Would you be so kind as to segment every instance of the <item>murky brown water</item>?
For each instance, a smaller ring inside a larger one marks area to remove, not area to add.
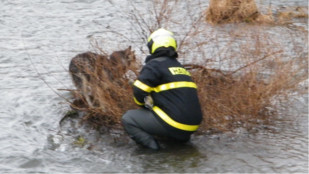
[[[282,110],[280,116],[272,125],[262,126],[249,132],[241,128],[222,134],[193,136],[191,143],[183,146],[177,146],[167,143],[163,144],[164,149],[159,152],[155,153],[139,148],[133,142],[121,137],[117,138],[118,134],[111,135],[97,132],[86,127],[80,127],[75,121],[66,121],[60,131],[59,121],[68,109],[68,105],[63,98],[59,97],[55,92],[59,93],[65,97],[69,97],[68,92],[56,90],[60,88],[73,88],[67,70],[69,59],[78,53],[92,49],[89,43],[90,38],[103,36],[110,39],[105,41],[105,50],[116,50],[133,44],[138,49],[143,41],[134,35],[126,14],[126,9],[130,4],[125,0],[104,1],[96,0],[68,0],[54,1],[50,0],[14,1],[1,0],[0,5],[0,127],[0,173],[25,173],[29,172],[64,173],[141,172],[204,172],[221,173],[225,172],[292,173],[308,173],[308,95],[295,98]],[[284,6],[307,6],[308,2],[303,0],[290,0],[282,1],[258,1],[267,6],[270,2],[277,8]],[[127,39],[109,34],[106,30],[115,30],[137,42],[131,44]],[[138,0],[133,0],[134,5],[142,11],[146,2]],[[291,26],[303,26],[307,30],[307,21],[301,21]],[[78,136],[83,136],[86,140],[84,146],[77,142]],[[284,28],[274,27],[277,37]],[[203,3],[206,7],[208,2]]]

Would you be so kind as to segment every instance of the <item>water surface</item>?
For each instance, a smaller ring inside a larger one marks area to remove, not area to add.
[[[63,97],[69,98],[69,92],[56,90],[73,88],[67,69],[70,58],[79,53],[93,49],[89,42],[93,38],[105,38],[104,45],[105,50],[118,50],[132,44],[141,56],[145,56],[139,49],[139,44],[144,43],[133,30],[127,14],[130,3],[124,0],[105,1],[95,0],[63,0],[59,1],[45,0],[33,0],[7,1],[1,0],[0,5],[0,107],[0,173],[19,173],[42,172],[51,173],[134,172],[257,172],[262,173],[267,172],[308,173],[308,99],[307,95],[299,97],[292,101],[286,109],[282,108],[281,117],[271,125],[266,125],[249,132],[241,128],[223,134],[207,135],[197,135],[192,138],[192,142],[182,147],[167,143],[163,144],[164,149],[156,153],[140,148],[120,132],[111,135],[93,130],[87,127],[81,126],[76,121],[67,121],[60,129],[59,122],[69,108]],[[274,7],[289,6],[307,6],[307,1],[296,0],[278,1],[270,1]],[[133,3],[137,9],[147,14],[143,8],[147,6],[147,2],[134,0]],[[124,37],[108,32],[113,30],[124,35],[132,40],[136,40],[136,43],[131,43]],[[86,144],[79,144],[77,140],[80,135],[86,139]],[[307,26],[307,23],[298,22],[294,25]],[[269,1],[259,1],[264,5],[269,5]],[[207,7],[207,1],[201,5]],[[177,28],[176,32],[181,33]]]

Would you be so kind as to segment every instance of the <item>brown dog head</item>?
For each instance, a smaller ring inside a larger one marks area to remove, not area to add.
[[[131,46],[128,47],[128,48],[124,50],[118,51],[113,52],[110,56],[110,60],[112,65],[116,66],[120,65],[125,66],[129,66],[136,61],[136,59],[134,51],[131,50]]]
[[[130,69],[136,69],[138,65],[137,64],[135,53],[131,48],[131,46],[128,47],[128,48],[124,50],[118,51],[113,52],[110,56],[110,60],[113,71],[115,71],[119,72],[120,75],[123,74]]]

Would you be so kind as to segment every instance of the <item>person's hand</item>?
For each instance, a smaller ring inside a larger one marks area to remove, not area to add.
[[[147,96],[144,98],[145,106],[146,108],[151,109],[152,109],[153,105],[153,100],[151,96]]]
[[[131,79],[129,79],[128,84],[131,86],[133,86],[135,80]]]

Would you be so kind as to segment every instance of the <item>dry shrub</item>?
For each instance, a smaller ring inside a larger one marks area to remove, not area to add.
[[[210,131],[225,131],[230,130],[238,126],[245,127],[249,129],[254,125],[264,123],[276,115],[275,109],[277,105],[275,101],[279,101],[280,97],[289,97],[292,91],[297,91],[298,84],[308,78],[308,73],[306,69],[308,65],[308,59],[301,53],[297,59],[283,60],[283,51],[276,47],[275,43],[270,41],[272,37],[262,35],[258,33],[251,33],[251,37],[255,37],[254,42],[246,42],[240,45],[241,49],[232,56],[226,53],[223,64],[233,65],[233,70],[226,70],[210,68],[210,63],[198,64],[194,62],[184,65],[191,73],[194,80],[198,87],[198,92],[203,114],[203,121],[199,132]],[[105,74],[93,73],[93,68],[86,71],[92,78],[84,83],[88,90],[80,90],[76,92],[79,99],[73,103],[74,108],[88,112],[83,119],[98,127],[102,126],[111,127],[119,126],[120,120],[124,112],[137,107],[132,98],[132,90],[128,79],[120,69],[129,70],[137,74],[141,66],[138,62],[134,62],[129,66],[119,63],[116,68],[108,69],[110,65],[110,61],[103,61],[95,66],[107,68],[103,71],[110,71],[119,78],[115,79],[110,78]],[[83,95],[85,94],[91,94],[91,100],[94,104],[89,104]],[[239,35],[232,35],[229,37],[239,37]]]
[[[175,17],[173,9],[177,9],[178,1],[157,1],[152,2],[157,5],[147,12],[154,15],[155,20],[144,20],[145,15],[136,10],[131,14],[133,26],[141,40],[146,40],[148,36],[155,28],[164,27],[168,29],[170,25],[181,30],[182,38],[178,39],[180,57],[197,57],[197,59],[184,59],[180,60],[190,71],[194,80],[197,84],[199,97],[203,112],[203,121],[200,131],[223,131],[230,130],[236,126],[250,127],[268,120],[275,116],[275,109],[280,98],[285,99],[298,89],[298,84],[308,78],[307,41],[301,41],[301,45],[296,41],[290,43],[292,50],[286,51],[284,45],[276,42],[271,34],[255,32],[252,28],[240,30],[236,29],[236,33],[226,32],[223,37],[230,39],[222,43],[219,35],[209,32],[203,22],[204,17],[202,12],[198,17],[192,15],[192,11],[182,11],[184,23],[185,17],[189,17],[187,28],[183,28],[184,24],[175,22],[170,18]],[[73,107],[86,112],[84,119],[93,123],[97,126],[104,126],[119,125],[121,116],[126,110],[136,108],[132,98],[132,90],[123,71],[117,75],[117,80],[109,78],[106,74],[100,75],[90,69],[86,72],[95,80],[88,80],[85,84],[86,88],[76,91],[77,100],[73,103]],[[117,63],[117,68],[109,69],[110,61],[104,61],[103,64],[95,65],[113,73],[119,73],[118,69],[129,70],[137,75],[141,66],[138,61],[134,62],[129,66],[121,63]],[[291,34],[285,34],[286,39],[300,38],[308,33],[297,35]],[[91,94],[88,100],[95,101],[90,105],[84,94]],[[167,3],[174,3],[175,7],[171,8]],[[154,21],[154,23],[147,23],[142,21]],[[247,3],[253,3],[253,1],[241,1]],[[242,13],[234,9],[234,13]],[[288,51],[293,57],[287,56]],[[237,3],[233,1],[224,3]],[[185,6],[190,7],[190,3]]]
[[[284,38],[289,44],[289,46],[271,32],[260,30],[255,27],[241,25],[239,28],[235,27],[233,31],[225,35],[230,41],[216,43],[214,48],[219,47],[219,50],[207,56],[212,51],[211,47],[199,49],[199,54],[205,55],[205,60],[209,61],[201,62],[199,66],[195,66],[191,71],[195,80],[198,85],[199,95],[201,101],[204,118],[201,130],[226,131],[238,126],[245,127],[249,129],[257,124],[265,123],[276,118],[276,111],[282,102],[286,102],[290,96],[308,91],[299,88],[299,84],[308,78],[308,40],[300,39],[308,33],[301,31],[281,30],[280,37]],[[227,45],[220,48],[221,43]],[[207,55],[202,53],[208,52]]]
[[[258,17],[259,13],[256,5],[255,0],[210,0],[209,8],[208,9],[206,13],[206,20],[211,23],[218,24],[218,23],[237,22],[249,22],[254,20]]]
[[[86,112],[84,113],[83,120],[90,122],[95,126],[104,126],[108,127],[116,125],[120,123],[120,117],[126,110],[134,108],[135,106],[134,102],[132,102],[132,95],[131,87],[129,83],[130,79],[136,75],[140,66],[135,58],[134,52],[132,52],[130,46],[128,49],[114,52],[108,57],[105,52],[95,53],[88,52],[77,55],[72,60],[70,66],[70,71],[72,78],[77,90],[73,91],[74,95],[74,100],[71,104],[71,107],[77,110]]]
[[[191,71],[192,75],[198,86],[199,97],[202,107],[204,118],[200,131],[210,130],[215,131],[223,131],[230,130],[238,126],[245,127],[249,129],[258,124],[262,124],[272,120],[276,117],[276,111],[280,104],[288,100],[288,98],[294,94],[300,94],[307,91],[299,88],[299,84],[308,79],[308,54],[307,41],[301,42],[293,38],[300,38],[308,33],[294,31],[286,33],[282,31],[283,36],[294,46],[288,51],[284,43],[278,43],[273,35],[268,33],[257,30],[252,30],[250,26],[248,29],[237,30],[227,36],[231,43],[236,43],[237,47],[231,44],[226,52],[224,47],[217,52],[221,52],[220,59],[213,58],[210,61],[196,65],[187,66]],[[252,38],[239,42],[238,38]],[[211,67],[223,67],[215,69]],[[217,63],[217,66],[212,65]]]
[[[290,92],[296,89],[299,83],[308,78],[308,76],[304,74],[299,75],[305,69],[293,69],[296,63],[292,61],[284,62],[275,59],[273,63],[277,65],[268,77],[264,77],[260,72],[267,66],[266,61],[258,60],[262,65],[253,64],[248,66],[249,70],[243,71],[239,74],[234,74],[234,72],[224,72],[220,70],[208,69],[204,67],[193,65],[190,66],[193,77],[199,88],[198,87],[199,96],[202,107],[204,118],[201,131],[209,130],[216,131],[227,131],[239,126],[248,128],[249,129],[254,125],[263,123],[276,115],[275,110],[276,106],[274,101],[279,100],[278,96],[285,97],[289,96]]]

